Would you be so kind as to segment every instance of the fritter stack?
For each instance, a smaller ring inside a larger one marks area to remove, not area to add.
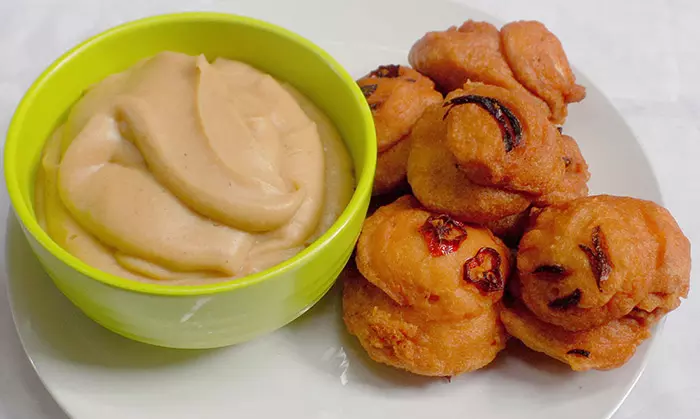
[[[499,30],[489,23],[468,21],[458,28],[428,33],[412,47],[408,59],[413,68],[396,65],[382,65],[358,81],[374,115],[379,150],[373,205],[356,248],[356,264],[346,270],[343,303],[345,325],[374,360],[422,375],[450,376],[480,368],[490,363],[505,346],[506,331],[531,348],[566,363],[576,370],[616,368],[628,361],[659,319],[675,308],[689,291],[690,244],[668,211],[651,202],[630,198],[588,195],[589,168],[575,139],[561,132],[570,104],[585,98],[585,88],[577,84],[559,40],[539,22],[512,22]]]
[[[486,228],[466,225],[445,215],[440,215],[424,210],[413,197],[405,196],[379,209],[367,219],[357,246],[356,256],[357,272],[352,268],[346,275],[343,298],[344,318],[349,331],[358,337],[363,347],[374,360],[418,374],[432,376],[451,376],[481,368],[491,362],[505,346],[506,338],[505,331],[500,321],[497,306],[503,295],[505,282],[511,271],[511,251]]]
[[[690,243],[668,211],[652,202],[632,198],[601,195],[578,199],[559,206],[546,208],[533,217],[532,224],[520,242],[517,255],[517,278],[510,278],[511,299],[502,312],[502,319],[509,333],[529,347],[568,364],[575,370],[618,368],[630,358],[641,341],[650,336],[650,327],[664,315],[679,306],[681,297],[688,297],[690,269]]]

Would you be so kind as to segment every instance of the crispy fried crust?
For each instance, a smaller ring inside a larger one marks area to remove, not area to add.
[[[477,104],[471,103],[454,105],[446,118],[447,127],[446,144],[455,157],[461,168],[472,182],[486,186],[497,186],[508,190],[539,195],[554,191],[563,177],[565,170],[562,147],[558,131],[548,120],[546,113],[537,107],[530,104],[522,94],[494,86],[477,83],[466,83],[462,89],[454,91],[447,96],[446,103],[454,103],[461,97],[482,97],[494,100],[503,108],[504,113],[508,111],[516,117],[519,127],[515,132],[520,134],[517,141],[508,142],[505,137],[503,124],[499,124],[496,117]]]
[[[469,180],[465,173],[458,168],[457,162],[445,144],[446,125],[442,118],[446,111],[439,106],[433,106],[427,110],[417,123],[412,133],[412,145],[407,168],[408,180],[415,196],[423,205],[433,211],[445,213],[464,221],[478,223],[484,223],[498,220],[504,217],[522,212],[530,205],[530,199],[522,194],[511,192],[496,188],[477,185]]]
[[[546,28],[542,23],[535,21],[517,21],[505,25],[501,30],[502,47],[504,55],[516,79],[529,90],[547,103],[551,111],[551,121],[560,124],[564,122],[568,113],[566,104],[581,101],[585,96],[585,88],[577,84],[565,53],[559,39]]]
[[[588,169],[588,165],[583,156],[576,141],[571,137],[567,135],[561,135],[562,150],[563,154],[562,159],[565,163],[565,173],[560,183],[553,192],[538,197],[532,202],[536,206],[543,207],[551,205],[561,204],[575,199],[587,196],[589,191],[587,183],[590,178],[590,173]]]
[[[682,242],[687,241],[676,225],[667,224],[667,229],[659,228],[660,223],[669,221],[660,217],[660,207],[652,202],[631,198],[602,195],[578,199],[559,206],[547,208],[541,211],[521,240],[517,260],[523,300],[531,311],[542,320],[572,331],[579,331],[599,326],[626,315],[644,300],[649,301],[644,308],[653,309],[656,305],[646,298],[656,283],[656,289],[666,288],[660,293],[682,295],[688,280],[689,250]],[[664,276],[677,278],[663,287],[654,281],[658,272],[664,272]],[[665,246],[670,236],[677,245]],[[679,285],[671,287],[671,282]]]
[[[637,305],[640,309],[651,312],[658,308],[668,311],[676,309],[680,304],[680,299],[688,297],[691,265],[690,261],[691,257],[690,241],[685,237],[677,223],[668,210],[657,205],[649,205],[643,214],[649,227],[659,244],[656,261],[656,271],[653,277],[649,294]]]
[[[414,44],[409,53],[409,62],[415,69],[429,77],[436,82],[441,91],[447,93],[461,87],[468,81],[479,82],[521,92],[529,97],[535,103],[546,108],[545,104],[539,99],[527,91],[515,78],[501,50],[501,41],[498,29],[489,23],[468,20],[458,28],[452,27],[444,31],[430,32]]]
[[[395,145],[405,137],[426,108],[431,105],[442,101],[442,95],[434,89],[434,82],[409,67],[390,65],[380,67],[357,81],[363,91],[373,113],[376,131],[379,152],[383,152]]]
[[[452,27],[444,31],[429,32],[413,45],[409,53],[409,62],[412,67],[434,80],[443,91],[448,92],[460,87],[469,80],[491,84],[510,89],[517,89],[519,85],[501,52],[499,33],[498,29],[489,23],[481,22],[467,21],[460,28]]]
[[[423,209],[414,198],[406,196],[378,210],[366,220],[357,245],[356,262],[359,270],[365,278],[388,294],[399,305],[413,307],[425,313],[426,318],[441,320],[452,320],[477,316],[502,297],[505,281],[510,273],[510,254],[504,244],[486,229],[467,225],[462,226],[466,237],[453,252],[438,256],[431,254],[429,242],[420,231],[433,214]],[[464,278],[466,260],[474,257],[482,248],[489,248],[498,253],[500,263],[497,269],[501,282],[501,288],[486,292]]]
[[[531,349],[540,352],[569,365],[573,370],[584,371],[592,369],[605,370],[613,369],[621,366],[633,356],[638,345],[650,336],[650,328],[664,313],[660,311],[652,313],[635,312],[621,318],[589,330],[574,332],[543,322],[536,317],[521,303],[516,303],[513,307],[503,308],[500,315],[507,332],[522,342]]]
[[[477,317],[451,321],[438,321],[430,320],[414,308],[401,306],[379,289],[366,280],[350,266],[345,270],[343,301],[344,320],[349,332],[357,337],[363,347],[373,360],[417,374],[428,376],[452,376],[481,368],[490,363],[505,346],[506,336],[495,307],[488,307]]]

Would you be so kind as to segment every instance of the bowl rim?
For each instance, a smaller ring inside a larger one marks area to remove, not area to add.
[[[353,78],[331,55],[311,41],[292,31],[271,23],[255,18],[233,14],[213,12],[184,12],[156,15],[124,23],[106,30],[85,40],[56,59],[33,83],[20,102],[10,123],[4,147],[4,167],[6,186],[14,210],[24,228],[47,250],[61,261],[85,276],[109,286],[138,293],[171,296],[191,296],[212,294],[236,290],[264,282],[295,269],[312,258],[323,248],[329,245],[362,209],[365,194],[371,191],[376,164],[376,137],[372,114],[368,106],[361,108],[363,136],[368,139],[364,157],[366,162],[360,174],[356,173],[356,186],[350,201],[333,225],[310,245],[296,255],[266,270],[242,277],[216,283],[195,285],[170,285],[142,282],[120,277],[93,267],[74,256],[57,244],[39,224],[22,195],[17,177],[14,155],[20,143],[20,132],[28,111],[32,106],[38,93],[57,70],[66,62],[105,39],[124,33],[141,30],[154,24],[211,21],[251,26],[260,30],[267,31],[301,45],[321,58],[351,90],[357,104],[365,102],[365,98]]]

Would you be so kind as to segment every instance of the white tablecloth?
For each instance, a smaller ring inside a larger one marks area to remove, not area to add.
[[[504,20],[537,19],[546,23],[562,40],[571,61],[608,95],[633,129],[651,162],[662,189],[665,202],[693,243],[700,243],[700,223],[697,216],[700,205],[700,188],[696,182],[700,175],[700,117],[700,3],[696,0],[597,0],[575,1],[543,0],[460,0],[466,4],[481,9]],[[14,109],[27,87],[45,66],[67,49],[85,37],[111,25],[110,14],[111,7],[143,9],[142,14],[172,10],[177,2],[145,0],[110,2],[99,0],[0,0],[0,132],[5,132]],[[654,349],[648,368],[614,419],[688,419],[700,417],[700,333],[696,319],[700,319],[700,298],[693,296],[669,317],[663,335]],[[22,351],[10,317],[4,282],[0,280],[0,419],[65,419],[65,415],[46,392]],[[186,7],[195,10],[199,4],[214,8],[217,1],[189,1]],[[0,208],[0,221],[5,219],[8,208]],[[696,246],[693,251],[694,260],[700,260],[700,255]],[[698,287],[696,266],[693,286]]]

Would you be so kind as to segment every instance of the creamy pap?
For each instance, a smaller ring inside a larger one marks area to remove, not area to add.
[[[36,183],[36,210],[43,228],[62,247],[91,266],[129,279],[184,284],[213,282],[246,275],[273,266],[295,255],[329,228],[347,205],[354,187],[352,163],[336,128],[318,108],[293,88],[244,63],[218,58],[210,64],[203,55],[196,57],[165,51],[95,85],[80,99],[46,145]]]

